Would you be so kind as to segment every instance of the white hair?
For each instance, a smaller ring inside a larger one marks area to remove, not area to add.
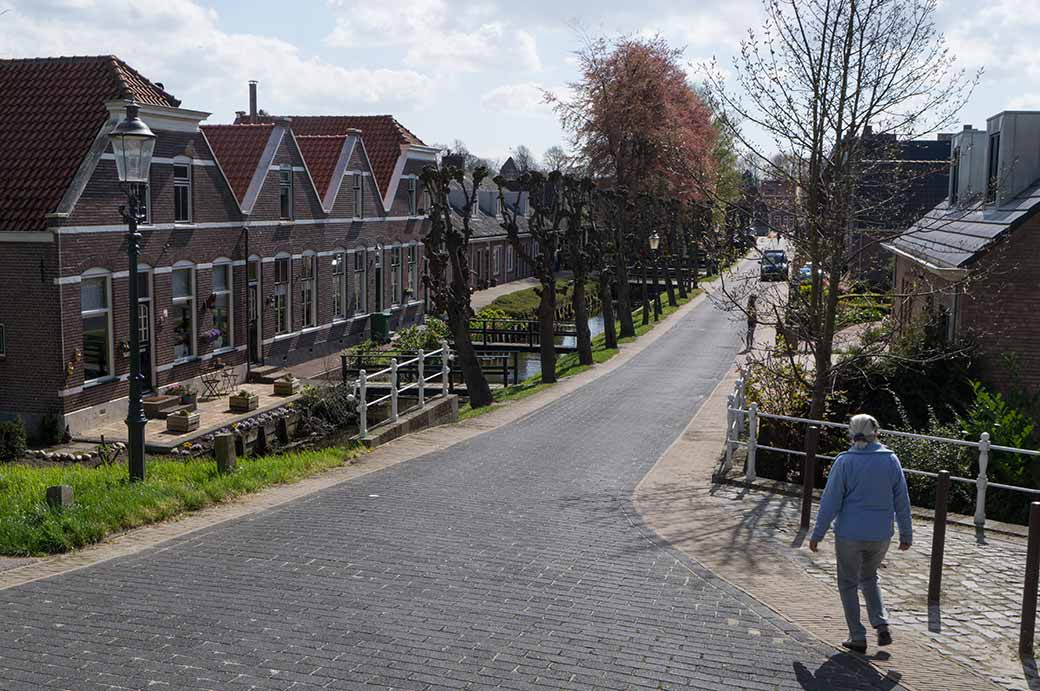
[[[872,416],[865,414],[858,414],[852,417],[849,427],[849,435],[857,448],[863,448],[868,444],[876,441],[879,425],[876,419]]]

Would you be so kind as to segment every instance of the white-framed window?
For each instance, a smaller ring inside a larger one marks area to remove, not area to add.
[[[418,299],[419,292],[418,289],[418,245],[410,245],[408,248],[407,268],[408,274],[407,284],[411,292],[410,299],[414,300]]]
[[[129,187],[136,197],[138,202],[138,222],[143,225],[152,225],[152,220],[150,198],[150,183],[129,183]]]
[[[353,281],[352,285],[353,301],[353,310],[354,314],[367,314],[367,250],[360,250],[353,253]]]
[[[280,220],[293,220],[293,172],[291,166],[287,165],[282,165],[279,170],[279,190],[280,212]]]
[[[193,357],[195,353],[196,338],[195,305],[195,268],[191,265],[175,265],[172,274],[173,329],[175,336],[174,355],[175,359],[183,359]]]
[[[363,195],[363,175],[356,172],[353,176],[353,217],[359,219],[364,218]]]
[[[233,274],[231,260],[217,260],[212,266],[212,284],[213,304],[212,311],[213,329],[210,333],[210,341],[214,350],[233,347],[234,343],[233,334],[233,309],[232,290]]]
[[[4,324],[0,322],[0,358],[5,358],[7,353],[6,348],[6,333]]]
[[[316,315],[315,286],[315,266],[316,258],[314,252],[306,252],[301,258],[301,263],[299,284],[301,291],[301,314],[303,327],[312,327],[317,324]]]
[[[513,248],[510,246],[506,246],[505,250],[506,262],[506,270],[507,274],[513,272],[514,268],[514,257]]]
[[[290,310],[289,299],[291,283],[291,257],[284,255],[275,258],[274,267],[274,305],[276,334],[284,334],[290,332]]]
[[[392,305],[400,305],[402,296],[401,293],[402,288],[401,273],[402,268],[401,257],[401,247],[390,247],[390,269]]]
[[[188,224],[192,223],[192,190],[191,167],[190,162],[175,161],[173,167],[174,189],[174,222]]]
[[[496,246],[493,250],[493,275],[498,276],[501,272],[501,248]]]
[[[114,376],[111,308],[111,280],[108,272],[102,273],[89,273],[83,276],[81,283],[82,355],[84,375],[84,384]]]
[[[418,202],[417,191],[417,179],[411,176],[408,180],[408,193],[409,215],[413,216],[417,215],[418,210],[417,206]]]
[[[336,250],[332,256],[332,313],[334,318],[342,318],[346,316],[346,310],[347,304],[346,300],[347,294],[346,271],[346,253],[341,250]]]

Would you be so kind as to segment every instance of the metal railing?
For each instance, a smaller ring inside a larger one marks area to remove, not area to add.
[[[446,342],[442,342],[442,348],[431,352],[418,351],[416,357],[401,362],[395,357],[390,359],[390,366],[369,374],[363,369],[359,370],[356,388],[356,399],[358,403],[359,438],[367,435],[369,431],[384,424],[397,422],[400,415],[424,408],[427,404],[426,385],[433,381],[440,381],[439,393],[435,397],[443,397],[449,395],[450,383],[450,368],[451,350]],[[369,408],[381,405],[390,402],[389,416],[374,424],[369,424]],[[383,384],[382,378],[386,378],[386,383],[390,392],[369,402],[368,398],[368,389],[371,384]],[[417,391],[417,403],[402,411],[398,408],[401,394],[413,389]],[[400,374],[402,369],[414,367],[416,374],[415,380],[402,385]],[[427,376],[427,360],[435,360],[439,365],[436,371]]]
[[[735,383],[733,394],[728,395],[724,471],[731,470],[733,453],[740,445],[747,449],[745,479],[750,482],[756,479],[756,458],[758,450],[771,451],[805,457],[806,452],[802,450],[781,448],[758,444],[758,434],[761,420],[778,420],[814,426],[848,430],[848,424],[774,414],[761,411],[755,403],[748,405],[746,397],[746,384],[742,378]],[[893,430],[883,430],[878,431],[884,435],[974,448],[978,450],[978,472],[976,478],[950,477],[951,481],[976,485],[976,496],[974,522],[979,527],[985,526],[986,504],[986,493],[988,488],[1002,489],[1040,496],[1040,489],[989,482],[987,474],[991,451],[1001,451],[1040,458],[1040,451],[991,444],[989,432],[982,432],[978,441],[947,438]],[[903,467],[904,472],[911,475],[939,478],[937,473]],[[833,461],[835,457],[816,453],[814,458]]]

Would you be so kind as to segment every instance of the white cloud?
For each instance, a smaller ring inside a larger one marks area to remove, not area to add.
[[[544,102],[543,88],[540,84],[533,82],[522,82],[524,83],[508,84],[497,87],[484,94],[481,99],[481,108],[486,112],[497,113],[520,114],[545,117],[555,117],[551,105]]]
[[[494,7],[488,4],[450,6],[443,0],[385,0],[375,5],[370,0],[330,0],[329,4],[337,15],[335,27],[325,39],[327,45],[346,48],[369,47],[406,47],[404,64],[416,69],[428,69],[442,74],[450,72],[473,72],[494,69],[503,70],[540,71],[542,67],[535,37],[527,31],[510,26],[508,22],[493,19]]]
[[[22,0],[0,23],[0,43],[9,57],[115,53],[147,77],[164,83],[168,90],[182,100],[184,107],[214,111],[213,121],[226,120],[247,106],[246,83],[250,78],[260,80],[260,107],[275,113],[363,112],[414,109],[429,105],[434,95],[433,79],[415,70],[345,68],[300,51],[296,46],[280,39],[257,35],[225,32],[218,26],[219,14],[190,0],[167,0],[135,11],[119,0]]]

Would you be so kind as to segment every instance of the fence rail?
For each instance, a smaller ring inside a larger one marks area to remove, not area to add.
[[[440,390],[436,397],[448,396],[450,390],[451,350],[446,342],[442,342],[442,348],[428,353],[420,349],[415,357],[400,363],[397,357],[391,357],[389,366],[369,374],[364,368],[359,369],[355,389],[355,399],[358,405],[359,429],[358,438],[364,438],[370,430],[385,424],[396,422],[402,414],[425,408],[427,404],[426,384],[432,381],[440,380]],[[387,402],[391,403],[388,417],[373,424],[369,424],[369,409]],[[369,384],[383,384],[381,378],[387,378],[386,383],[389,387],[389,393],[371,401],[367,400]],[[402,393],[413,389],[417,391],[417,403],[403,411],[399,410],[399,398]],[[401,380],[402,368],[414,373],[415,381],[402,385]],[[347,354],[341,355],[344,384],[347,380]],[[436,371],[427,376],[428,362],[436,367]]]

